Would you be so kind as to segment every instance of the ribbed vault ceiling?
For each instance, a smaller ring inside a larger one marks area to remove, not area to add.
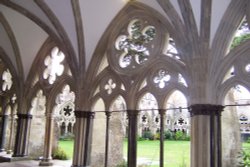
[[[125,0],[83,0],[79,1],[75,0],[9,0],[2,0],[0,3],[0,19],[1,23],[0,28],[0,46],[8,56],[10,60],[15,67],[18,73],[22,74],[26,78],[33,62],[38,52],[42,45],[49,36],[59,41],[66,43],[70,52],[75,58],[76,61],[80,63],[86,63],[86,68],[87,68],[98,42],[108,26],[123,7],[129,2]],[[217,29],[219,23],[231,0],[223,0],[217,1],[213,0],[212,4],[211,23],[211,31],[210,44]],[[201,6],[202,0],[190,0],[198,31],[200,30]],[[162,8],[159,2],[163,2],[163,0],[139,0],[137,1],[153,8],[160,13],[168,20],[168,17]],[[183,22],[181,10],[177,0],[170,0],[174,8]]]

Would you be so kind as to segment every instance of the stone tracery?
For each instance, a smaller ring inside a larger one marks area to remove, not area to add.
[[[85,84],[83,81],[84,76],[81,70],[76,67],[74,74],[79,72],[79,76],[73,76],[77,78],[76,85],[80,81],[84,84],[80,86],[78,91],[85,95],[78,101],[84,101],[84,105],[78,102],[76,106],[81,109],[90,110],[89,102],[95,101],[101,95],[103,99],[109,96],[109,100],[105,100],[105,110],[107,110],[109,105],[109,101],[116,97],[120,92],[128,104],[129,111],[135,110],[134,103],[138,102],[138,97],[139,97],[146,92],[151,92],[155,96],[157,103],[159,99],[159,108],[164,108],[162,105],[162,99],[167,98],[162,94],[167,93],[167,96],[177,87],[184,90],[185,94],[190,99],[189,103],[209,103],[216,104],[220,102],[220,99],[215,99],[220,96],[220,90],[227,91],[228,88],[237,82],[243,80],[246,87],[249,85],[248,79],[249,69],[249,62],[245,61],[250,57],[239,55],[237,60],[232,60],[228,63],[221,57],[226,56],[222,53],[226,52],[224,47],[229,47],[222,40],[228,42],[228,38],[224,38],[223,34],[228,33],[228,37],[232,32],[226,29],[226,31],[222,31],[218,27],[222,35],[216,34],[214,41],[209,41],[210,35],[211,34],[203,32],[210,32],[210,29],[204,29],[204,27],[211,27],[204,23],[209,22],[206,16],[201,16],[201,26],[199,30],[201,32],[195,32],[195,24],[192,24],[192,17],[186,17],[189,16],[193,16],[184,9],[191,9],[189,2],[187,3],[179,3],[180,9],[182,13],[174,13],[177,15],[171,15],[175,8],[171,11],[167,10],[169,6],[170,1],[166,2],[159,0],[158,3],[166,13],[168,18],[164,21],[170,21],[172,24],[165,23],[161,27],[169,26],[171,33],[171,38],[168,38],[169,42],[168,52],[163,54],[168,55],[164,57],[170,57],[175,58],[170,60],[166,58],[161,59],[161,50],[157,48],[157,53],[152,55],[157,57],[158,60],[164,62],[160,65],[166,67],[166,71],[169,72],[169,76],[161,73],[155,76],[155,82],[152,82],[153,74],[152,69],[158,65],[155,61],[148,61],[152,54],[151,50],[158,46],[153,44],[154,43],[156,39],[153,34],[156,32],[153,22],[141,21],[137,22],[139,20],[127,20],[129,29],[121,34],[129,34],[120,36],[110,43],[115,44],[115,48],[118,53],[118,58],[116,62],[123,71],[122,76],[120,71],[113,70],[111,71],[120,76],[111,75],[115,77],[105,81],[97,87],[92,99],[92,93],[89,97],[88,91],[84,90]],[[46,65],[46,73],[43,79],[48,80],[49,84],[53,84],[58,77],[64,71],[62,67],[63,63],[61,60],[59,63],[60,68],[59,72],[52,72],[50,77],[49,72],[54,70],[49,69],[52,59],[46,58],[45,67]],[[105,76],[98,77],[107,66],[109,68],[114,66],[113,62],[109,61],[106,66],[101,69],[98,74],[91,73],[93,78],[89,77],[86,86],[88,89],[91,84],[101,81]],[[67,117],[71,116],[74,105],[68,102],[68,105],[62,106],[61,114]],[[221,19],[224,21],[222,25],[237,27],[236,22],[230,22],[231,18],[226,18]],[[174,122],[182,127],[186,121],[182,114]],[[57,98],[56,103],[58,105],[66,101],[67,97],[62,92],[62,96]],[[134,45],[138,42],[131,42],[132,39],[145,39],[144,45]],[[147,124],[149,121],[149,116],[146,114],[141,114],[143,124]],[[183,55],[190,61],[181,64],[186,66],[177,65]],[[103,48],[97,48],[96,55],[103,55]],[[89,165],[87,164],[76,164],[84,158],[81,158],[74,160],[74,165]],[[161,94],[153,89],[154,84],[164,93]],[[166,33],[164,28],[160,29],[157,26],[157,36],[162,31]],[[158,123],[160,118],[156,114],[152,120]],[[184,14],[180,25],[178,21],[180,14]],[[227,65],[224,64],[229,64],[227,68],[220,70],[219,66]],[[182,48],[179,53],[173,46],[178,44],[178,48]],[[85,114],[78,114],[80,122],[85,120],[81,116]],[[206,60],[198,56],[209,57],[209,64]],[[74,55],[69,46],[64,48]],[[46,95],[50,93],[49,88],[45,87]],[[170,124],[170,119],[167,112],[167,124]],[[216,83],[218,81],[225,75],[224,81]],[[133,51],[134,57],[126,54]],[[75,65],[72,56],[70,60],[70,63]],[[87,159],[86,162],[89,162],[87,158],[82,155],[78,156],[78,153],[76,157],[83,157]],[[89,68],[96,68],[94,62]],[[223,70],[223,76],[216,77]],[[38,81],[34,83],[33,87],[39,85]],[[84,141],[82,136],[76,140]],[[145,76],[150,75],[151,77],[151,81]],[[140,71],[138,76],[133,74],[138,72],[136,70]],[[204,8],[203,2],[201,6],[202,12]],[[147,62],[149,66],[141,66]],[[101,94],[103,88],[106,94]],[[168,88],[168,83],[170,83],[170,91]],[[129,71],[126,71],[127,68],[133,69]],[[236,5],[242,5],[242,1]],[[148,44],[152,44],[151,46],[147,48]],[[238,14],[236,18],[241,18]],[[129,77],[132,72],[133,77]],[[205,116],[201,115],[198,117],[207,117]],[[204,123],[204,125],[209,125],[209,123]],[[114,55],[107,54],[107,56],[112,56]],[[160,19],[156,21],[161,23]],[[133,18],[141,18],[139,17],[130,17]],[[151,66],[151,62],[156,64],[152,65]],[[188,40],[188,44],[184,42]],[[138,53],[134,53],[137,49]],[[216,59],[216,63],[212,61]],[[160,69],[158,66],[156,71]],[[191,97],[196,94],[198,96]],[[173,129],[181,129],[177,127]],[[205,141],[209,141],[206,137]],[[79,152],[80,148],[75,152]],[[133,9],[138,7],[133,6]],[[233,8],[228,10],[230,11],[234,9]],[[131,11],[126,9],[126,12]],[[201,70],[198,66],[201,65]],[[137,83],[141,84],[138,87]],[[176,30],[171,29],[172,28],[176,28]],[[63,39],[64,42],[68,40]],[[104,42],[108,41],[106,38]],[[143,68],[138,69],[139,66]],[[183,88],[182,86],[186,87],[187,89]],[[203,159],[202,162],[207,161]],[[227,16],[228,12],[224,15]],[[211,53],[210,50],[210,44],[211,46]],[[172,38],[172,34],[175,39]],[[233,70],[230,69],[232,66]],[[195,119],[200,119],[196,117]]]
[[[73,127],[75,123],[76,120],[74,112],[75,93],[71,91],[69,85],[66,85],[63,89],[61,93],[59,94],[58,95],[56,99],[56,105],[54,109],[55,120],[58,125],[59,128],[60,126],[61,135],[63,136],[72,135],[73,133]]]
[[[46,68],[43,73],[43,78],[48,80],[49,83],[52,84],[55,82],[57,76],[61,76],[64,70],[64,66],[61,64],[63,61],[65,57],[64,53],[61,51],[60,51],[58,47],[55,47],[51,50],[51,54],[46,57],[44,61],[44,66],[45,64]]]

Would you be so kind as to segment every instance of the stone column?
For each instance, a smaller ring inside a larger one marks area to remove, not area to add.
[[[74,153],[73,158],[73,162],[72,167],[90,167],[91,161],[90,163],[91,149],[92,139],[93,121],[95,113],[96,112],[86,111],[75,111],[76,120],[75,127],[76,131],[75,132]]]
[[[13,114],[11,114],[10,127],[10,131],[9,142],[8,147],[7,154],[11,154],[12,152],[12,146],[14,135],[14,129],[15,119],[15,115]]]
[[[191,167],[221,167],[221,120],[220,120],[222,109],[223,111],[223,106],[219,105],[205,104],[195,104],[188,107],[191,115]]]
[[[1,124],[0,139],[0,152],[6,151],[5,150],[4,146],[5,146],[6,131],[7,126],[9,117],[7,114],[3,114],[2,116],[1,114]]]
[[[105,162],[104,167],[108,167],[109,152],[109,136],[110,122],[111,111],[107,111],[105,112],[106,118],[106,132],[105,147]]]
[[[128,151],[127,160],[128,158],[128,166],[131,167],[136,167],[137,161],[137,127],[137,118],[139,111],[137,110],[127,110],[128,118]]]
[[[29,114],[25,114],[19,113],[16,115],[18,116],[17,123],[17,128],[15,144],[14,150],[13,157],[24,157],[28,155],[28,139],[30,128],[31,121],[32,117],[33,116]]]
[[[54,118],[52,113],[49,113],[48,115],[47,113],[46,122],[45,138],[44,145],[44,149],[43,158],[41,162],[40,161],[39,166],[52,166],[53,164],[51,160],[52,160],[52,150],[53,140],[54,124]]]
[[[159,109],[160,119],[160,167],[164,167],[164,139],[165,135],[164,137],[165,122],[165,110],[161,109]]]

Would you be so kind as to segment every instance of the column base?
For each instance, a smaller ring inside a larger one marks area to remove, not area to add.
[[[39,164],[39,166],[53,166],[53,163],[51,158],[47,158],[49,159],[42,159]]]
[[[39,166],[53,166],[53,162],[49,161],[41,161],[39,164]]]

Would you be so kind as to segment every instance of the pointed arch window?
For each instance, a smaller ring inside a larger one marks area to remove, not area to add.
[[[41,115],[45,114],[46,107],[45,109],[46,101],[46,97],[44,95],[42,90],[39,90],[36,94],[36,96],[32,99],[31,104],[30,114],[37,115]]]
[[[250,31],[249,26],[246,19],[244,19],[236,32],[236,33],[231,45],[231,49],[232,49],[238,46],[243,42],[250,39]]]

